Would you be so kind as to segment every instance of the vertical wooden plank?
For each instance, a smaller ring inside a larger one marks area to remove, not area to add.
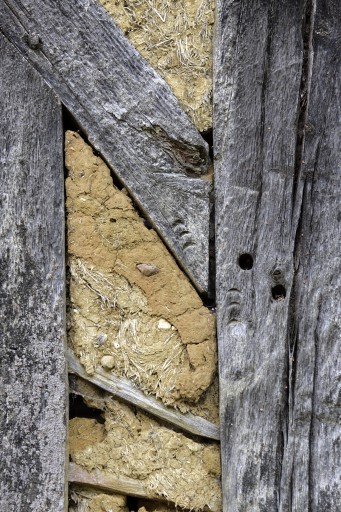
[[[296,337],[293,343],[288,424],[288,438],[283,466],[281,493],[281,510],[317,512],[321,511],[336,512],[341,510],[341,307],[341,259],[340,252],[341,230],[341,114],[340,101],[341,79],[341,4],[337,1],[318,0],[312,13],[311,26],[312,45],[310,49],[311,69],[308,85],[309,90],[301,178],[304,183],[304,191],[300,223],[295,246],[296,257],[295,296],[292,301],[293,327]]]
[[[215,150],[216,155],[218,340],[220,356],[223,486],[225,511],[252,511],[311,512],[340,510],[340,311],[340,175],[340,35],[341,7],[337,1],[325,0],[254,2],[218,0],[215,64]]]
[[[0,134],[1,165],[0,174],[1,215],[0,226],[0,329],[1,351],[0,357],[1,385],[1,464],[0,509],[5,511],[60,512],[66,510],[65,470],[66,466],[66,424],[67,402],[65,350],[64,221],[63,156],[62,138],[61,105],[51,90],[35,71],[0,34],[0,95],[1,111]]]
[[[216,26],[214,124],[216,209],[217,291],[217,319],[219,355],[222,459],[224,511],[270,512],[278,510],[282,460],[285,440],[287,393],[289,299],[294,275],[293,250],[302,187],[297,180],[298,125],[300,120],[300,102],[304,47],[302,36],[302,22],[305,18],[304,2],[291,0],[253,1],[218,0]]]

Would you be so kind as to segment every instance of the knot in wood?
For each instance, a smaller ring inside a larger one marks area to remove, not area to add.
[[[281,280],[282,276],[282,271],[278,268],[276,268],[272,273],[272,277],[275,282],[279,282]]]
[[[41,48],[42,44],[42,43],[41,39],[39,35],[35,33],[30,33],[25,36],[25,41],[29,47],[29,48],[33,50],[37,50]]]

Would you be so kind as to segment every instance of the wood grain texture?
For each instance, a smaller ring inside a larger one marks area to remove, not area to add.
[[[99,490],[142,498],[156,499],[160,501],[166,501],[166,499],[150,492],[140,481],[124,476],[118,478],[97,469],[93,470],[91,473],[75,463],[69,463],[69,469],[68,474],[70,483],[85,485]]]
[[[1,161],[0,188],[1,207],[0,234],[1,275],[0,284],[0,406],[1,458],[0,509],[9,512],[63,512],[66,508],[67,428],[66,424],[67,408],[65,345],[64,228],[63,148],[62,143],[61,105],[56,96],[36,72],[4,37],[0,34],[0,97],[1,111],[0,134]]]
[[[73,352],[69,349],[68,358],[69,372],[77,375],[102,389],[127,402],[136,406],[162,420],[183,430],[192,434],[212,439],[219,440],[219,427],[203,418],[194,415],[190,413],[184,414],[163,405],[161,401],[151,396],[148,396],[138,389],[128,380],[107,372],[101,368],[97,368],[94,375],[88,375],[78,360]]]
[[[115,25],[110,16],[93,0],[1,0],[0,5],[0,27],[4,34],[12,41],[52,87],[84,130],[89,140],[123,182],[142,209],[154,224],[159,233],[200,290],[208,291],[209,202],[210,184],[199,176],[207,172],[209,159],[207,145],[180,107],[167,85],[153,69],[148,65]]]
[[[339,405],[337,388],[340,372],[336,357],[340,350],[340,307],[336,297],[340,295],[340,257],[337,251],[340,239],[338,213],[340,209],[340,114],[337,96],[339,88],[340,8],[336,2],[317,2],[317,10],[314,2],[275,0],[271,2],[219,0],[217,8],[215,67],[215,162],[218,329],[224,512],[319,511],[340,509],[340,467],[336,469],[340,451]],[[240,258],[244,253],[252,257]]]
[[[341,230],[341,121],[340,93],[341,87],[341,3],[335,0],[326,2],[317,0],[311,20],[312,43],[310,51],[311,69],[307,99],[307,111],[300,178],[303,188],[301,214],[295,245],[295,270],[294,288],[291,298],[292,319],[290,326],[291,352],[287,428],[281,488],[281,510],[318,512],[323,511],[338,512],[341,508],[341,260],[340,252]]]

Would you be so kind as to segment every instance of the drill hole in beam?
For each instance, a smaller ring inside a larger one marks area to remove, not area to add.
[[[253,267],[253,258],[251,254],[247,253],[244,253],[240,255],[238,259],[238,263],[241,269],[244,270],[251,270]]]
[[[286,290],[283,285],[279,285],[281,284],[275,286],[271,288],[272,298],[276,301],[282,301],[285,299],[286,295]]]

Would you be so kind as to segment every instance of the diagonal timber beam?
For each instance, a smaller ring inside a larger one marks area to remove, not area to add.
[[[209,198],[211,185],[200,177],[208,172],[209,161],[207,145],[180,107],[167,85],[153,69],[149,66],[116,26],[109,15],[93,0],[0,0],[0,30],[21,52],[51,86],[80,125],[93,145],[101,154],[127,188],[200,291],[208,291],[209,231]]]

